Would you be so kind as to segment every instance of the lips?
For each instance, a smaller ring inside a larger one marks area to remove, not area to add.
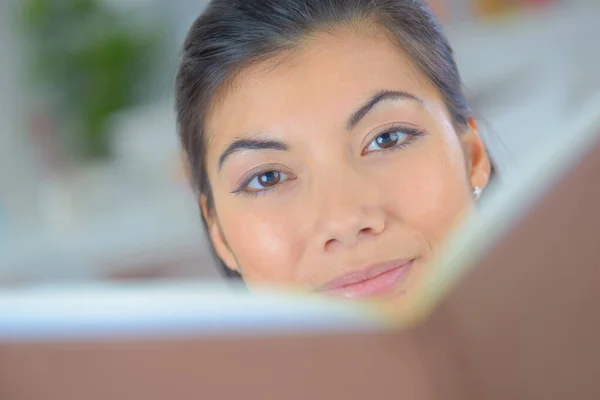
[[[361,270],[346,274],[330,281],[323,286],[320,291],[325,294],[350,298],[367,298],[388,293],[401,282],[405,281],[407,276],[414,264],[414,260],[405,260],[396,260],[380,264],[373,265]]]

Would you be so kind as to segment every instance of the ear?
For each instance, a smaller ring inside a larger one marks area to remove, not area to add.
[[[477,123],[474,119],[470,119],[468,123],[467,130],[460,135],[463,147],[465,151],[468,175],[472,188],[478,187],[483,190],[488,184],[491,171],[491,163],[484,144],[478,130]]]
[[[207,200],[206,196],[202,195],[200,197],[200,206],[203,218],[206,222],[209,238],[217,255],[229,269],[240,273],[239,265],[226,240],[220,225],[214,209],[209,210],[207,206]]]

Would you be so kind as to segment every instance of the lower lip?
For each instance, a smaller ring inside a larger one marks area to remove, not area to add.
[[[388,271],[373,278],[339,288],[333,289],[326,292],[326,294],[348,298],[366,298],[381,295],[388,293],[400,282],[404,281],[413,266],[413,260],[411,262]]]

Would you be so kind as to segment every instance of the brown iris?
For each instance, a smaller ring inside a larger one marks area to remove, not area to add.
[[[281,176],[280,172],[276,171],[268,171],[258,176],[258,180],[261,186],[266,187],[271,187],[277,184],[281,181]]]
[[[376,138],[376,142],[379,147],[384,148],[390,148],[398,144],[399,139],[399,135],[398,132],[389,132],[391,133],[386,133],[381,135]]]

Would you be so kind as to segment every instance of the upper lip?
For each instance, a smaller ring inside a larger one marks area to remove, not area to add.
[[[403,259],[399,260],[395,260],[371,265],[362,269],[339,276],[329,281],[319,288],[320,291],[328,291],[338,289],[349,286],[372,279],[395,269],[405,266],[410,263],[413,259]]]

